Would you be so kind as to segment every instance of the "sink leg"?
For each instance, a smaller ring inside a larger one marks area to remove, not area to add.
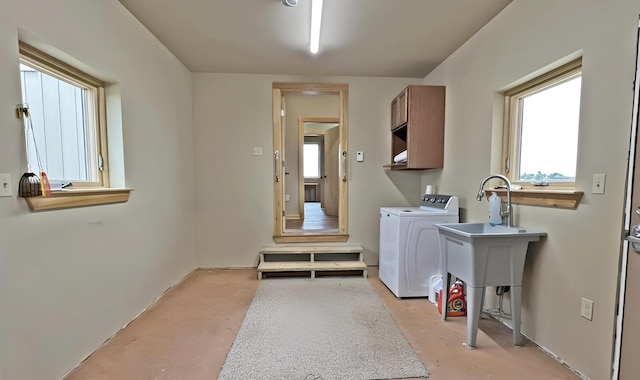
[[[476,345],[478,326],[482,305],[483,292],[484,288],[482,287],[467,287],[467,346],[473,349]]]
[[[441,301],[442,309],[441,307],[442,316],[442,320],[446,320],[447,318],[447,306],[449,298],[449,290],[451,279],[451,274],[447,272],[443,277],[443,287]],[[444,281],[445,279],[446,277],[446,281]]]
[[[520,286],[510,287],[511,297],[511,306],[513,318],[513,342],[515,346],[521,346],[523,343],[523,338],[520,333],[521,321],[521,293],[522,289]]]

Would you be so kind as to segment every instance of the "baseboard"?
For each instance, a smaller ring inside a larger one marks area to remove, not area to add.
[[[301,215],[299,214],[287,214],[285,217],[286,220],[299,220],[301,219]]]

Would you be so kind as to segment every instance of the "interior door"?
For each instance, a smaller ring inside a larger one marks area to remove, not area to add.
[[[325,170],[326,177],[324,183],[323,195],[325,212],[327,215],[336,216],[338,215],[339,199],[339,173],[338,168],[340,155],[339,148],[339,127],[335,127],[325,131],[324,144]]]
[[[639,152],[640,144],[637,136],[638,132],[638,109],[640,74],[636,66],[636,76],[634,92],[634,114],[632,126],[628,181],[625,226],[630,232],[628,248],[624,253],[621,280],[622,307],[621,320],[621,332],[616,343],[616,357],[614,361],[614,379],[618,370],[618,379],[637,379],[640,372],[640,362],[637,358],[640,351],[640,157]]]
[[[640,362],[637,355],[640,351],[640,238],[635,242],[630,242],[627,254],[627,259],[623,314],[619,371],[619,379],[636,379],[640,371]],[[636,226],[640,225],[640,177],[640,160],[636,153],[633,167],[633,182],[631,198],[631,204],[634,211],[630,213],[630,221],[632,226]],[[640,235],[640,229],[634,232],[632,227],[631,235]],[[636,152],[638,152],[639,147],[636,141]]]

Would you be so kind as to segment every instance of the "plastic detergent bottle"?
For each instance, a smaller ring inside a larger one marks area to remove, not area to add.
[[[492,225],[498,225],[502,224],[501,207],[501,200],[494,191],[489,199],[489,223]]]

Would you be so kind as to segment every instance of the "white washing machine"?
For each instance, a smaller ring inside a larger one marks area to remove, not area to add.
[[[380,215],[379,278],[392,292],[397,298],[410,297],[429,297],[429,284],[431,275],[441,275],[440,260],[440,249],[437,229],[434,225],[440,223],[457,223],[459,219],[459,208],[457,196],[441,195],[424,195],[420,207],[381,207]]]

